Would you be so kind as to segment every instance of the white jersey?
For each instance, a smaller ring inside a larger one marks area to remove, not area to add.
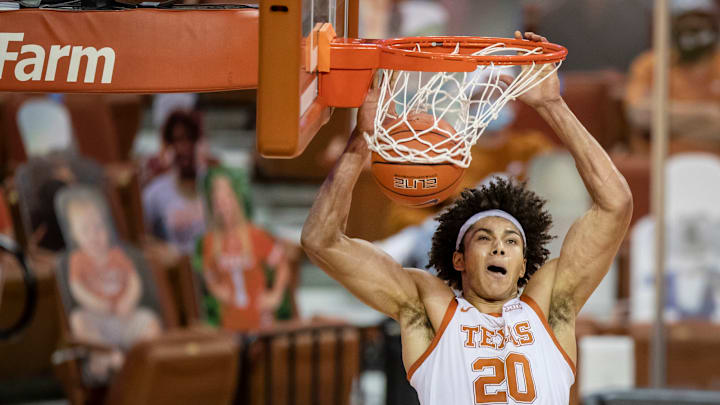
[[[516,404],[555,405],[568,403],[570,388],[575,379],[575,368],[572,361],[560,346],[540,308],[530,297],[522,296],[504,303],[502,314],[483,314],[463,298],[458,297],[450,303],[435,337],[426,351],[408,370],[408,379],[417,392],[421,405],[454,404]]]

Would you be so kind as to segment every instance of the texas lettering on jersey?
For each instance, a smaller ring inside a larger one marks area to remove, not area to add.
[[[481,325],[460,325],[460,332],[464,337],[464,346],[470,348],[478,348],[483,347],[498,350],[503,350],[508,343],[512,343],[515,347],[530,345],[535,342],[534,336],[529,321],[523,321],[508,325],[503,328],[493,329],[489,329]]]

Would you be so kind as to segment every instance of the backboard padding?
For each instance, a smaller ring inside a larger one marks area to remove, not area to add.
[[[312,46],[313,39],[310,34],[317,23],[333,22],[337,36],[343,36],[345,31],[345,8],[347,2],[348,14],[349,36],[357,35],[358,0],[262,0],[260,4],[259,62],[257,140],[258,150],[264,157],[279,158],[291,158],[300,154],[320,128],[329,120],[333,110],[317,99],[318,89],[318,72],[307,72],[307,63],[314,63],[306,59],[306,47]]]

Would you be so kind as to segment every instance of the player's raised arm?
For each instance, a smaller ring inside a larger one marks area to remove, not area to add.
[[[373,131],[373,123],[377,100],[377,92],[371,89],[364,104],[358,112],[358,122],[345,150],[323,184],[302,230],[302,245],[311,260],[344,286],[352,293],[368,305],[403,323],[415,319],[427,319],[417,289],[410,272],[403,268],[388,255],[367,241],[356,239],[352,239],[345,235],[345,230],[354,186],[369,156],[369,150],[362,135],[363,131]]]
[[[552,300],[562,299],[569,313],[564,315],[574,317],[578,312],[606,274],[627,230],[632,214],[632,196],[626,181],[617,169],[605,151],[573,114],[560,96],[558,77],[554,74],[533,89],[521,96],[521,100],[533,107],[555,131],[573,156],[579,173],[593,201],[591,208],[573,224],[564,240],[557,266],[557,271],[552,294]],[[544,37],[527,32],[525,38],[534,41],[547,41]],[[553,302],[551,309],[556,306],[557,302]]]

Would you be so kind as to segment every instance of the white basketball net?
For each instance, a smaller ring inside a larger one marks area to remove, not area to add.
[[[557,70],[561,63],[556,63],[550,68],[543,69],[534,63],[520,70],[515,65],[481,65],[473,72],[428,72],[383,70],[378,104],[374,127],[375,134],[365,134],[369,148],[387,161],[425,163],[450,163],[467,168],[471,160],[471,148],[477,141],[492,120],[496,119],[500,111],[507,103],[540,83]],[[542,53],[541,47],[532,50],[511,47],[499,42],[472,55],[515,54],[529,55]],[[433,126],[418,132],[408,124],[407,117],[419,113],[424,113],[434,116]],[[402,124],[412,129],[412,134],[400,139],[394,139],[389,135]],[[448,139],[437,144],[422,138],[431,132],[447,135]],[[438,127],[441,119],[452,125],[456,132],[452,134]],[[509,86],[500,80],[501,75],[515,76]],[[391,126],[385,127],[382,123],[388,123],[398,120]],[[423,145],[420,149],[416,141]],[[413,147],[407,145],[412,141]],[[420,51],[419,44],[416,49]]]

